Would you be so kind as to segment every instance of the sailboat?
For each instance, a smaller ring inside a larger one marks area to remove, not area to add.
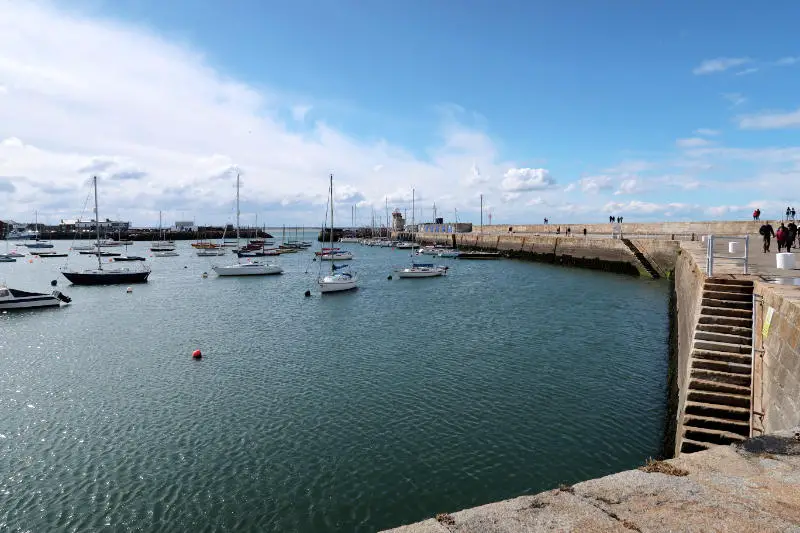
[[[45,240],[39,240],[38,223],[38,210],[35,213],[35,230],[36,238],[34,242],[30,243],[23,243],[22,245],[30,249],[36,249],[53,248],[54,245]]]
[[[335,262],[338,258],[335,253],[330,254],[330,273],[324,276],[320,275],[317,281],[321,293],[339,292],[350,290],[357,288],[358,277],[356,272],[350,272],[348,265],[336,266]],[[330,232],[330,245],[329,250],[333,249],[334,229],[334,207],[333,184],[333,174],[330,175],[329,197],[330,213],[331,217]],[[325,252],[319,258],[325,257]],[[320,270],[322,270],[321,263],[320,264]]]
[[[443,266],[438,266],[431,263],[415,263],[414,258],[415,236],[412,230],[411,263],[409,267],[395,269],[396,275],[400,278],[423,278],[443,276],[447,273],[449,267]],[[415,192],[412,188],[412,226],[415,232],[416,228],[414,220],[415,216],[415,206],[414,202],[415,196]]]
[[[239,260],[236,264],[211,267],[218,276],[232,276],[265,275],[280,274],[284,271],[280,266],[269,263],[262,263],[256,260],[251,262],[243,263]],[[237,190],[236,197],[236,225],[237,249],[240,249],[240,204],[239,200],[240,180],[240,175],[237,171],[237,177],[236,186]]]
[[[176,256],[180,255],[175,251],[176,246],[174,242],[165,240],[162,228],[162,214],[159,210],[159,238],[160,240],[152,243],[150,249],[156,257],[163,257]]]
[[[97,285],[120,284],[139,283],[146,282],[150,274],[150,267],[142,266],[138,269],[121,268],[107,269],[103,269],[102,259],[98,252],[97,257],[98,265],[96,269],[90,269],[79,271],[69,269],[66,265],[61,269],[61,273],[72,283],[78,285]],[[99,250],[100,236],[100,231],[98,203],[97,178],[95,175],[93,181],[95,205],[96,237],[97,250]]]

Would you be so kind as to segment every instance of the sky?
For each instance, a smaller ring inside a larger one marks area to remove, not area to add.
[[[537,223],[547,216],[552,223],[600,222],[615,214],[628,221],[746,219],[757,206],[770,219],[800,202],[800,45],[796,35],[800,2],[775,0],[765,7],[754,3],[619,0],[615,2],[446,0],[295,0],[291,2],[184,0],[74,0],[70,1],[0,0],[0,219],[57,223],[61,219],[93,217],[87,198],[93,174],[99,178],[100,217],[132,221],[135,227],[177,220],[218,223],[233,221],[236,173],[241,173],[242,223],[318,225],[325,219],[328,176],[334,174],[337,225],[364,224],[386,219],[386,207],[410,211],[413,188],[417,221],[432,219],[434,208],[445,219],[479,223],[482,195],[484,223]]]

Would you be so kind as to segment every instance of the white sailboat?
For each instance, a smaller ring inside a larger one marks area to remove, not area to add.
[[[242,263],[240,258],[235,264],[229,265],[219,265],[211,267],[218,276],[237,276],[260,275],[269,275],[280,274],[284,271],[280,266],[270,263],[262,263],[256,260]],[[239,199],[240,179],[240,175],[238,172],[236,185],[237,189],[236,200],[236,221],[237,243],[237,249],[240,249],[240,204]]]
[[[333,249],[334,219],[333,174],[330,175],[329,196],[329,200],[331,220],[330,229],[330,248],[329,259],[324,259],[325,253],[319,256],[321,260],[329,260],[331,268],[328,274],[319,276],[317,282],[321,293],[341,292],[357,288],[358,276],[356,272],[350,272],[348,265],[336,266],[335,262],[339,259],[337,251]],[[353,258],[351,253],[349,259]],[[324,235],[324,226],[323,228],[323,237]]]
[[[162,229],[162,212],[159,211],[159,240],[151,243],[150,251],[154,252],[154,256],[161,257],[178,256],[179,254],[175,251],[176,247],[173,241],[166,241]],[[165,252],[173,252],[171,253],[163,253]]]
[[[435,265],[431,263],[415,263],[414,258],[415,236],[412,230],[411,261],[411,265],[408,267],[395,269],[395,274],[400,278],[422,278],[437,277],[446,275],[449,267]],[[415,192],[412,188],[412,228],[416,230],[414,219],[415,206],[414,202],[415,196]]]

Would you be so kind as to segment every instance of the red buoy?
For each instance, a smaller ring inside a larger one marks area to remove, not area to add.
[[[200,350],[199,349],[193,351],[192,356],[195,359],[200,359],[202,358],[202,354]]]

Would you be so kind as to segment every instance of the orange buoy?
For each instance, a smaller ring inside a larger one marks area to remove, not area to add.
[[[199,350],[194,350],[192,353],[192,358],[196,359],[200,359],[202,358],[202,354],[200,350],[198,349]]]

